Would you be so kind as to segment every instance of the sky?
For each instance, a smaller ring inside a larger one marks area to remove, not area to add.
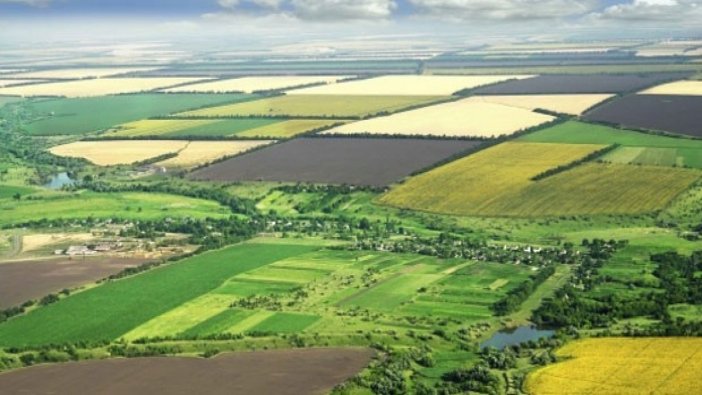
[[[0,39],[9,37],[42,39],[70,32],[76,36],[81,34],[114,35],[142,34],[165,35],[211,34],[244,36],[255,35],[287,36],[293,42],[298,34],[336,35],[353,34],[396,34],[454,35],[459,34],[542,35],[546,37],[631,36],[641,35],[691,37],[702,35],[702,0],[200,0],[0,0]]]

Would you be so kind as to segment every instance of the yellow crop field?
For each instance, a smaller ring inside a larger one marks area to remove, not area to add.
[[[337,96],[317,95],[284,95],[252,101],[196,110],[178,114],[184,116],[210,117],[245,116],[290,116],[311,117],[320,116],[334,118],[357,117],[400,110],[408,107],[430,103],[443,99],[443,97],[429,96]]]
[[[185,148],[180,151],[176,157],[158,163],[156,164],[166,167],[170,167],[187,168],[209,163],[226,156],[233,156],[263,145],[270,144],[272,141],[259,140],[254,141],[198,141],[188,142]],[[158,143],[156,140],[148,143]]]
[[[3,87],[16,85],[23,84],[31,82],[40,82],[42,81],[34,80],[30,80],[10,79],[0,79],[0,87]]]
[[[702,95],[702,81],[685,80],[665,84],[654,87],[641,92],[641,94],[650,94],[673,95],[690,95],[697,96]]]
[[[466,136],[475,137],[489,137],[512,134],[518,131],[552,121],[554,117],[519,108],[497,104],[474,101],[470,98],[458,101],[425,107],[419,109],[348,124],[333,129],[325,133],[332,134],[358,134],[362,133],[404,135]]]
[[[149,136],[156,136],[163,135],[183,130],[211,124],[219,122],[217,120],[142,120],[119,125],[110,136],[128,137]]]
[[[293,90],[286,92],[291,95],[386,95],[399,96],[403,95],[414,96],[449,96],[458,91],[495,83],[512,79],[523,79],[533,77],[529,75],[483,75],[459,76],[397,75],[399,76],[385,76],[368,79],[345,82],[337,84]]]
[[[394,206],[440,213],[467,215],[487,215],[498,216],[508,214],[494,209],[493,203],[507,196],[511,196],[532,184],[531,178],[547,170],[575,161],[603,147],[599,145],[587,145],[507,142],[476,153],[412,178],[381,197],[380,202]]]
[[[89,141],[72,143],[51,148],[50,152],[59,156],[83,158],[97,165],[103,166],[107,166],[132,163],[142,161],[162,155],[177,152],[185,148],[188,142],[184,141]]]
[[[502,95],[474,96],[470,98],[471,101],[493,103],[530,110],[542,109],[564,114],[576,115],[580,115],[594,106],[614,96],[606,94],[559,94],[555,95]]]
[[[158,89],[191,82],[199,81],[203,78],[102,78],[100,79],[91,79],[60,82],[56,82],[10,87],[0,88],[0,95],[39,96],[86,97],[128,93],[133,93]]]
[[[562,362],[539,369],[528,376],[525,384],[527,392],[534,395],[568,394],[575,395],[603,394],[601,395],[676,394],[685,395],[702,393],[702,383],[699,379],[699,370],[702,365],[702,338],[597,338],[577,341],[569,344],[557,351],[557,355],[568,359]]]
[[[43,79],[71,79],[94,78],[98,78],[118,75],[137,72],[144,72],[154,70],[156,69],[152,67],[106,67],[102,68],[78,68],[56,69],[36,71],[18,73],[13,75],[14,78]]]
[[[339,123],[345,122],[341,120],[325,120],[303,119],[295,119],[272,124],[242,132],[237,134],[238,137],[255,137],[278,138],[289,138],[300,134],[330,126]]]
[[[213,81],[182,86],[163,90],[169,92],[214,92],[218,93],[233,92],[238,92],[251,93],[257,91],[261,91],[278,90],[300,86],[319,83],[329,84],[350,77],[346,76],[270,76],[266,77],[246,77],[231,79]]]

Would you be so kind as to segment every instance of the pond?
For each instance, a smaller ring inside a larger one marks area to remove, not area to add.
[[[489,339],[480,345],[481,349],[492,347],[501,350],[508,346],[516,345],[533,340],[550,337],[554,335],[555,331],[546,329],[540,329],[532,325],[526,325],[499,331]]]
[[[50,178],[48,183],[43,186],[50,189],[60,189],[64,186],[69,186],[74,184],[75,182],[66,172],[62,172],[55,175]]]

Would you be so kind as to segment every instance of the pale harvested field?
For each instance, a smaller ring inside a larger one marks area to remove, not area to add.
[[[26,72],[14,74],[13,77],[35,79],[71,79],[94,78],[98,78],[137,72],[144,72],[154,70],[156,68],[146,67],[133,67],[131,68],[76,68],[60,69]]]
[[[560,94],[558,95],[534,95],[474,96],[469,99],[473,101],[500,104],[530,110],[542,109],[564,114],[579,115],[596,105],[614,96],[607,94]]]
[[[192,167],[212,162],[220,158],[227,156],[233,156],[263,145],[269,144],[273,141],[258,140],[260,141],[205,141],[189,142],[185,148],[179,152],[178,156],[158,163],[156,164],[166,167]],[[146,143],[158,144],[158,141],[152,141]]]
[[[104,166],[127,164],[142,161],[162,155],[180,151],[186,147],[188,143],[187,141],[172,141],[168,140],[158,141],[88,141],[72,143],[51,148],[50,152],[59,156],[83,158],[97,165]]]
[[[246,77],[193,84],[164,90],[167,92],[214,92],[218,93],[233,92],[238,92],[251,93],[257,91],[262,91],[277,90],[318,83],[330,84],[345,78],[350,78],[347,76],[272,76],[268,77]]]
[[[702,81],[696,81],[686,80],[684,81],[679,81],[661,85],[646,90],[640,93],[642,94],[677,95],[702,96]]]
[[[33,82],[39,82],[41,81],[31,80],[10,79],[0,79],[0,87],[3,87],[16,85]]]
[[[343,125],[325,132],[325,134],[361,134],[418,135],[484,137],[489,137],[512,134],[520,130],[539,125],[553,120],[554,117],[519,108],[498,104],[480,102],[470,99],[465,99],[459,101],[421,108],[419,109]]]
[[[448,96],[458,91],[508,80],[513,79],[522,79],[532,77],[527,75],[500,75],[488,76],[484,75],[464,76],[439,76],[399,75],[397,76],[386,76],[322,86],[306,88],[288,91],[287,94],[292,95],[312,94],[317,95],[386,95],[399,96],[403,95],[416,96]]]
[[[35,251],[51,245],[70,242],[77,243],[83,243],[94,238],[93,234],[87,233],[56,233],[52,234],[36,234],[26,235],[22,237],[22,252],[28,252]]]
[[[0,88],[0,95],[39,96],[86,97],[128,93],[133,93],[153,90],[191,82],[201,81],[203,78],[104,78],[102,79],[93,79],[73,81],[47,83],[12,87]]]

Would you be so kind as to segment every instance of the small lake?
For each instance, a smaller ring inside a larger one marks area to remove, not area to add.
[[[74,184],[75,182],[66,172],[62,172],[55,175],[50,178],[48,183],[43,186],[50,189],[60,189],[64,186],[69,186]]]
[[[492,347],[501,350],[508,346],[516,345],[533,340],[537,340],[543,338],[548,338],[554,335],[555,330],[540,329],[535,326],[518,326],[520,327],[503,330],[498,332],[489,339],[480,345],[481,349]]]

